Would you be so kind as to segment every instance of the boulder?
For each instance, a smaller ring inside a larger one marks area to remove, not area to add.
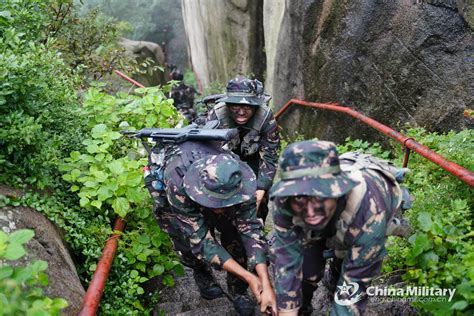
[[[35,237],[26,244],[26,256],[12,263],[16,265],[24,265],[28,262],[40,259],[48,262],[48,269],[46,270],[49,280],[49,285],[44,289],[47,296],[53,298],[59,297],[68,301],[69,306],[61,312],[65,315],[78,315],[85,292],[80,281],[73,262],[67,248],[63,242],[60,232],[47,218],[33,209],[24,207],[7,207],[0,208],[0,227],[4,232],[9,233],[19,229],[33,229],[35,233]],[[2,187],[0,190],[0,194],[10,196],[19,194],[13,190]]]
[[[265,67],[265,59],[263,33],[263,0],[232,0],[228,1],[212,0],[182,0],[183,17],[188,43],[188,53],[197,78],[203,86],[208,86],[210,82],[215,81],[225,83],[237,74],[255,74],[257,78],[262,78]]]
[[[472,125],[462,113],[466,107],[472,106],[473,87],[471,78],[473,71],[472,57],[473,51],[471,28],[466,19],[468,10],[465,1],[340,1],[328,0],[290,1],[278,0],[265,2],[265,32],[267,59],[267,90],[273,93],[275,108],[279,108],[292,98],[318,102],[334,102],[351,107],[387,125],[400,129],[404,123],[437,131],[458,130]],[[307,109],[289,110],[280,122],[284,126],[296,126],[303,134],[341,142],[348,136],[371,140],[378,139],[381,135],[370,128],[343,114]]]
[[[147,57],[154,61],[151,67],[158,66],[165,69],[165,56],[161,47],[161,46],[155,43],[146,41],[137,41],[121,38],[120,45],[124,47],[128,52],[134,56],[139,64],[143,63]],[[155,70],[148,69],[141,69],[146,71],[145,73],[135,74],[132,78],[147,87],[160,85],[164,84],[168,81],[167,74],[163,71],[159,69]]]

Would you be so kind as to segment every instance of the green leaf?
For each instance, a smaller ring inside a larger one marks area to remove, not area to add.
[[[9,266],[4,266],[0,267],[0,280],[2,280],[9,277],[13,274],[13,268]]]
[[[142,185],[143,181],[143,174],[140,172],[130,172],[127,176],[127,182],[128,182],[130,186],[135,186]]]
[[[140,235],[138,238],[138,241],[142,244],[149,244],[150,242],[150,237],[147,235],[142,235],[144,234]]]
[[[171,116],[173,113],[174,112],[170,105],[168,105],[164,103],[162,103],[160,107],[160,113],[167,117]]]
[[[453,310],[462,310],[466,308],[469,304],[467,301],[463,300],[459,301],[458,301],[452,305],[450,309]]]
[[[132,278],[136,278],[139,274],[139,272],[135,270],[132,270],[130,273],[130,277]]]
[[[15,231],[8,237],[8,239],[10,243],[23,244],[27,242],[33,238],[34,236],[35,235],[33,230],[26,229],[23,229]]]
[[[165,270],[163,265],[157,264],[156,263],[153,267],[153,271],[158,275],[159,275],[163,274]]]
[[[418,221],[422,230],[426,232],[429,231],[432,227],[433,223],[430,214],[426,212],[420,212],[418,216]]]
[[[162,242],[160,236],[158,235],[154,235],[153,237],[152,235],[151,241],[153,245],[153,246],[157,247],[157,248],[161,246]]]
[[[97,139],[98,138],[102,138],[107,132],[107,126],[104,124],[98,124],[97,126],[96,124],[92,130],[92,137]]]
[[[93,154],[98,152],[99,150],[99,148],[97,144],[91,144],[89,145],[88,145],[86,149],[88,153]]]
[[[137,287],[137,294],[141,295],[141,294],[145,293],[144,292],[143,288],[139,287]]]
[[[163,278],[163,279],[162,283],[167,286],[171,287],[174,286],[174,280],[172,276],[170,275],[165,275]]]
[[[85,206],[89,205],[89,201],[91,201],[86,197],[82,197],[80,200],[80,206],[83,207],[87,207]]]
[[[127,199],[132,202],[139,203],[145,199],[145,198],[142,193],[138,188],[128,188],[126,194]]]
[[[73,162],[79,160],[80,154],[80,152],[78,151],[74,151],[70,153],[70,156],[73,161]]]
[[[413,256],[417,256],[421,254],[424,251],[432,248],[432,246],[431,242],[426,234],[417,234],[412,248],[411,253]]]
[[[96,181],[101,182],[102,182],[106,181],[108,177],[107,173],[104,172],[99,170],[94,170],[94,171],[90,173],[95,177]]]
[[[102,202],[98,200],[95,200],[91,202],[91,205],[97,208],[97,209],[101,209],[102,203]]]
[[[46,286],[49,284],[49,280],[47,274],[42,272],[37,275],[37,278],[41,285]]]
[[[427,267],[439,261],[439,256],[435,253],[433,251],[429,251],[429,252],[422,254],[421,261],[421,266],[426,268]]]
[[[121,134],[117,132],[110,132],[108,136],[110,137],[110,139],[114,140],[118,139],[122,137],[122,134]]]
[[[125,217],[130,209],[130,205],[127,199],[126,199],[122,197],[118,197],[120,198],[116,198],[112,203],[112,206],[114,210],[117,214],[123,218],[124,217]]]
[[[147,261],[147,255],[145,253],[141,253],[137,255],[137,259],[141,261]]]
[[[108,188],[110,187],[105,186],[101,186],[98,191],[98,193],[97,197],[99,201],[104,201],[113,196],[113,192]]]
[[[0,244],[1,244],[5,243],[8,239],[8,235],[4,232],[0,230]]]
[[[8,245],[4,255],[2,256],[7,260],[16,260],[22,257],[26,254],[25,250],[21,244],[18,244],[14,243]]]
[[[114,174],[117,175],[121,175],[124,171],[125,170],[121,161],[117,160],[116,160],[112,162],[108,165],[109,170]]]

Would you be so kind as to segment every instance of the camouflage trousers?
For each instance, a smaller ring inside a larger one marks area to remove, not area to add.
[[[303,297],[303,308],[305,304],[311,304],[311,300],[314,292],[317,288],[320,280],[331,293],[332,298],[338,286],[342,285],[343,279],[340,275],[345,273],[344,265],[344,261],[335,257],[329,259],[325,258],[326,251],[331,249],[327,248],[325,239],[317,241],[312,241],[304,246],[302,291]],[[370,271],[368,275],[362,266],[359,276],[374,275],[379,275],[383,260],[375,260],[370,266]],[[367,296],[365,296],[352,306],[354,310],[361,314],[365,311],[367,303]],[[340,306],[333,303],[330,315],[346,315],[348,312],[345,306]],[[327,260],[330,260],[329,267],[325,277],[325,271]],[[360,272],[356,270],[351,273],[356,275]],[[361,287],[365,293],[364,285],[360,284]]]
[[[223,217],[218,217],[211,212],[206,212],[205,217],[207,223],[213,237],[216,238],[215,229],[220,233],[220,243],[232,257],[236,261],[244,268],[247,268],[247,258],[245,249],[239,233],[234,225],[227,219]],[[159,211],[155,208],[154,215],[161,229],[169,234],[175,250],[180,258],[182,264],[194,270],[209,271],[210,265],[204,261],[197,258],[192,252],[188,242],[178,227],[172,225],[170,220],[173,215],[170,211],[164,210]],[[248,288],[248,284],[231,273],[227,273],[227,286],[229,294],[233,297],[238,294],[245,294]]]
[[[324,255],[327,248],[324,241],[307,243],[304,247],[303,258],[303,294],[313,292],[317,289],[317,285],[324,277],[327,260]],[[332,258],[329,263],[329,269],[323,284],[333,293],[336,288],[337,282],[340,276],[342,260],[336,258]]]

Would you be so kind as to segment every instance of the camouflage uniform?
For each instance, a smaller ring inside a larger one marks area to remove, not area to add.
[[[271,250],[271,260],[274,265],[275,285],[279,310],[289,310],[300,309],[306,296],[305,304],[309,304],[317,283],[323,277],[325,268],[325,254],[334,251],[339,260],[335,260],[340,266],[332,266],[332,272],[336,274],[338,288],[355,281],[359,286],[359,292],[350,294],[363,293],[361,300],[352,305],[344,306],[332,303],[331,315],[358,315],[363,313],[367,302],[365,291],[373,278],[379,274],[385,251],[385,244],[387,228],[396,210],[401,206],[402,194],[397,182],[385,171],[356,166],[352,160],[339,160],[334,144],[320,141],[306,141],[290,145],[284,152],[280,161],[281,180],[272,187],[270,194],[276,205],[274,214],[275,240]],[[290,207],[288,198],[294,196],[312,196],[337,199],[335,214],[323,230],[313,230]],[[347,293],[341,298],[348,298]]]
[[[231,155],[223,153],[218,144],[210,142],[188,142],[168,148],[165,155],[166,165],[164,176],[167,197],[170,207],[161,211],[157,215],[161,228],[168,232],[184,264],[194,269],[201,269],[209,264],[220,270],[228,259],[233,258],[242,266],[252,271],[257,264],[266,262],[267,247],[262,231],[262,221],[256,218],[255,199],[253,195],[255,190],[255,175],[247,165],[234,159]],[[247,283],[228,273],[228,284],[231,294],[243,294],[248,288]],[[217,242],[214,235],[214,228],[221,232],[221,243]],[[212,209],[230,207],[221,214],[214,213]]]
[[[179,112],[191,123],[196,117],[196,112],[194,109],[194,96],[196,92],[194,88],[185,84],[182,82],[178,85],[173,86],[171,91],[170,96],[174,101],[174,105]]]
[[[194,101],[196,90],[192,87],[187,85],[183,82],[184,76],[176,67],[170,74],[172,80],[180,81],[178,85],[174,85],[171,90],[170,94],[170,98],[174,99],[174,105],[177,110],[191,123],[196,117],[196,112],[194,108]]]
[[[271,110],[266,104],[270,98],[266,98],[263,92],[263,85],[257,80],[252,80],[241,77],[237,77],[228,82],[226,96],[218,100],[218,102],[208,114],[208,120],[218,120],[220,124],[219,128],[237,128],[239,131],[239,137],[228,144],[228,148],[238,155],[242,161],[245,161],[250,166],[257,176],[257,190],[263,190],[268,192],[276,172],[276,167],[278,159],[278,152],[280,140],[276,121]],[[249,105],[257,108],[255,112],[248,122],[242,125],[237,124],[232,118],[230,111],[227,106],[229,104]],[[268,193],[262,202],[258,211],[258,216],[264,220],[268,212]]]

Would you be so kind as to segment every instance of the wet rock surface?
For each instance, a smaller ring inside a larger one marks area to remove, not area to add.
[[[263,0],[200,1],[192,0],[182,0],[182,6],[184,23],[188,41],[188,49],[193,69],[199,81],[205,86],[214,81],[225,83],[237,74],[254,74],[261,79],[265,68],[265,59],[263,33]]]
[[[272,87],[276,109],[293,97],[316,102],[336,102],[353,108],[387,125],[400,129],[407,122],[414,126],[422,126],[431,130],[444,131],[469,127],[473,123],[462,115],[463,109],[472,106],[473,88],[470,77],[473,71],[471,60],[473,51],[471,29],[465,17],[466,5],[463,1],[451,1],[448,6],[432,1],[324,1],[287,2],[280,10],[284,10],[286,18],[264,31],[278,33],[283,36],[272,35],[278,42],[272,46],[275,51],[273,60],[268,59],[268,64],[275,63],[273,71],[267,75],[272,78]],[[303,134],[340,142],[350,135],[365,139],[377,139],[377,134],[372,129],[343,114],[308,109],[304,110],[291,110],[280,123],[284,126],[297,126]]]
[[[126,49],[128,53],[132,55],[136,59],[138,64],[144,63],[148,57],[153,63],[152,67],[158,66],[164,68],[165,62],[165,56],[162,47],[156,43],[145,41],[136,41],[124,38],[121,38],[120,45]],[[158,69],[156,70],[148,70],[144,73],[134,74],[132,78],[147,87],[165,84],[168,80],[166,73]]]
[[[161,312],[167,315],[171,315],[192,316],[190,315],[203,316],[236,315],[232,304],[230,300],[224,296],[213,300],[207,300],[200,297],[198,289],[194,281],[191,269],[186,268],[184,276],[175,278],[175,287],[163,289],[159,294],[160,300],[155,310],[154,315],[160,315]],[[372,316],[395,315],[407,315],[405,316],[417,315],[416,310],[407,303],[398,301],[388,302],[379,302],[370,300],[365,315]],[[314,294],[312,302],[314,310],[312,315],[326,315],[329,313],[332,301],[332,293],[324,286],[320,282],[320,285]],[[225,277],[226,273],[214,270],[214,274],[222,289],[227,292]],[[255,314],[260,315],[259,309],[256,305]]]

